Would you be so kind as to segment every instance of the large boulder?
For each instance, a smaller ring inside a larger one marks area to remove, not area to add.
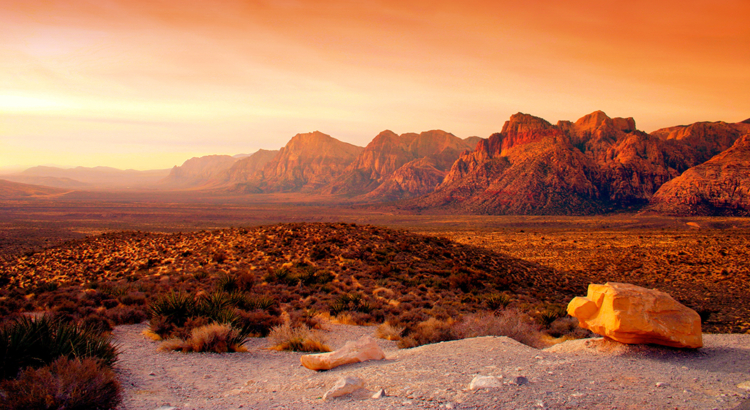
[[[385,354],[374,339],[368,336],[364,336],[355,342],[353,341],[348,342],[341,348],[333,352],[318,354],[305,355],[300,358],[302,365],[313,370],[328,370],[346,364],[356,363],[371,360],[380,360],[385,358]]]
[[[623,343],[632,344],[649,343],[681,348],[702,348],[701,320],[698,313],[676,301],[666,293],[653,289],[648,289],[630,284],[618,283],[607,283],[603,285],[590,283],[586,297],[576,297],[569,304],[567,310],[568,314],[579,319],[580,326],[593,332]]]

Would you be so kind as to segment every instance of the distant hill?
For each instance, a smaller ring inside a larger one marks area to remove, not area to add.
[[[186,161],[180,166],[173,167],[168,176],[161,180],[160,184],[172,189],[181,189],[198,187],[205,184],[222,172],[230,168],[238,159],[228,155],[211,155],[200,157],[194,157]]]
[[[38,166],[26,170],[20,173],[2,176],[6,179],[23,183],[32,183],[64,188],[76,188],[92,190],[120,190],[146,188],[152,186],[168,175],[169,170],[152,170],[146,171],[124,170],[108,167],[79,167],[68,169],[54,167]]]
[[[2,179],[0,179],[0,199],[24,199],[44,197],[59,195],[69,192],[68,190],[43,186],[18,183]]]

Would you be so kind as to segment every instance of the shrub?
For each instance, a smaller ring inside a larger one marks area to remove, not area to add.
[[[285,284],[291,286],[295,285],[299,282],[299,278],[295,275],[287,268],[281,268],[270,271],[264,278],[265,281],[271,283]]]
[[[549,327],[554,321],[567,315],[567,311],[564,307],[557,305],[546,305],[537,315],[538,322],[545,327]]]
[[[0,394],[0,410],[44,409],[86,410],[91,409],[114,409],[121,401],[120,386],[113,371],[101,362],[93,359],[69,359],[61,356],[49,365],[38,369],[28,368],[20,373],[18,379],[2,381],[0,388],[5,394]]]
[[[561,317],[551,323],[547,332],[551,337],[561,337],[565,340],[572,339],[578,339],[590,337],[592,333],[588,330],[580,327],[578,319],[571,317]]]
[[[196,302],[189,296],[180,292],[174,292],[158,297],[149,307],[149,313],[151,318],[160,317],[164,317],[167,322],[179,327],[183,326],[186,320],[190,317],[196,315]]]
[[[184,352],[214,352],[218,353],[246,351],[243,345],[247,339],[245,335],[240,331],[227,324],[212,323],[207,325],[195,328],[192,330],[189,338],[185,340],[169,340],[161,345],[160,350],[181,350]]]
[[[219,276],[217,284],[217,289],[221,291],[227,292],[227,293],[235,291],[239,289],[239,282],[237,277],[233,275],[227,274],[223,274]]]
[[[428,320],[418,323],[415,328],[411,330],[408,334],[400,340],[398,346],[402,348],[409,348],[427,344],[453,340],[460,338],[453,328],[454,323],[451,319],[443,321],[433,318],[429,318]]]
[[[325,344],[325,339],[321,332],[311,329],[304,325],[294,327],[287,322],[272,329],[268,337],[272,340],[270,349],[282,351],[287,350],[291,351],[312,352],[328,352],[332,350]]]
[[[116,348],[110,343],[110,339],[96,332],[82,328],[73,324],[53,319],[47,315],[36,319],[21,317],[3,327],[0,331],[0,363],[2,367],[0,371],[0,378],[5,379],[15,377],[21,369],[28,367],[40,367],[51,363],[59,357],[94,358],[100,359],[104,365],[110,366],[116,361],[117,355]]]
[[[511,300],[510,295],[503,293],[493,293],[485,296],[485,303],[487,307],[491,310],[496,310],[507,307]]]
[[[281,324],[281,320],[278,316],[274,316],[265,311],[259,310],[248,312],[238,312],[238,318],[235,326],[239,328],[248,335],[263,336],[267,336],[272,328]]]
[[[461,322],[457,323],[455,331],[459,338],[463,338],[483,336],[507,336],[521,343],[534,347],[544,347],[541,337],[540,327],[527,315],[515,309],[508,309],[495,314],[488,313],[468,315],[463,318]]]
[[[392,325],[388,322],[385,322],[377,327],[375,335],[379,338],[389,340],[400,340],[405,328],[401,326],[396,326]]]

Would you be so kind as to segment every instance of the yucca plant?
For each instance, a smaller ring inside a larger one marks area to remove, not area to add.
[[[117,350],[112,344],[109,338],[98,332],[78,326],[74,324],[57,320],[45,315],[35,319],[27,317],[21,317],[0,329],[0,378],[5,379],[16,377],[20,370],[27,367],[40,367],[51,363],[59,357],[78,358],[95,358],[101,360],[104,365],[111,366],[117,359]]]
[[[511,300],[510,296],[504,293],[493,293],[485,296],[485,303],[487,307],[491,310],[497,310],[505,307],[509,304]]]

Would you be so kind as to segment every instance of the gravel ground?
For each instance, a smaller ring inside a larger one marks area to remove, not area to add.
[[[158,343],[141,336],[146,324],[118,326],[113,335],[122,352],[116,368],[125,392],[120,410],[191,409],[366,409],[425,408],[576,409],[580,408],[603,409],[750,409],[750,391],[737,386],[746,382],[750,389],[750,335],[726,334],[704,334],[704,348],[691,351],[640,345],[630,346],[602,339],[590,339],[566,342],[544,350],[534,349],[504,337],[481,337],[398,350],[393,342],[378,339],[387,359],[344,366],[325,372],[315,372],[300,366],[300,353],[266,351],[266,339],[252,339],[247,345],[249,352],[232,354],[157,352]],[[346,342],[374,332],[374,327],[330,325],[326,335],[332,348],[338,348]],[[345,397],[323,401],[322,396],[341,376],[356,376],[365,380],[365,388]],[[478,375],[502,377],[503,386],[491,389],[468,390],[471,380]],[[369,397],[381,388],[385,390],[387,397],[375,399]],[[511,383],[522,375],[528,382],[519,385]]]

